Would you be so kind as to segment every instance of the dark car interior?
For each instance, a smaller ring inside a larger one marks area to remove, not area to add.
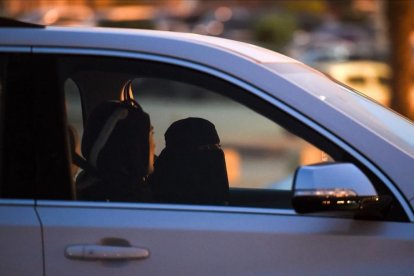
[[[110,71],[106,72],[101,65],[93,63],[86,63],[82,60],[82,71],[77,69],[81,66],[75,64],[66,73],[69,77],[73,85],[75,84],[79,90],[82,101],[82,124],[86,125],[91,112],[95,106],[105,101],[112,100],[120,100],[123,96],[120,89],[130,80],[139,77],[152,77],[163,78],[188,82],[200,86],[208,84],[209,88],[214,87],[216,91],[225,91],[227,97],[231,97],[236,100],[243,103],[254,103],[253,108],[257,105],[258,109],[263,110],[264,102],[257,98],[242,94],[237,87],[229,87],[229,85],[218,79],[209,79],[205,75],[195,72],[191,72],[193,78],[186,78],[184,72],[180,74],[171,74],[171,71],[152,63],[146,64],[136,68],[127,68],[121,63],[111,62]],[[287,190],[242,188],[232,187],[229,190],[229,199],[227,204],[233,206],[248,206],[291,209],[291,191]],[[140,103],[140,91],[138,91],[134,94],[136,102]],[[173,70],[185,71],[184,69],[178,68],[170,68]],[[289,123],[287,119],[282,122]],[[130,74],[134,71],[134,75]],[[72,70],[77,72],[72,73]]]

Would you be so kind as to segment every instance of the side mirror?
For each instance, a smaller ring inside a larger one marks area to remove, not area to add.
[[[383,218],[385,214],[389,209],[391,205],[391,197],[387,196],[379,196],[368,178],[363,174],[361,170],[351,163],[341,163],[329,162],[299,167],[295,173],[293,183],[293,194],[292,204],[296,212],[301,213],[328,212],[341,212],[345,211],[353,213],[356,217],[363,218]]]

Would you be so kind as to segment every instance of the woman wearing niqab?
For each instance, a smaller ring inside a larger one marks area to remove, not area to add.
[[[194,204],[226,204],[228,200],[228,193],[229,187],[226,168],[224,153],[220,147],[220,140],[214,125],[207,120],[199,118],[187,118],[175,122],[168,128],[165,134],[165,139],[166,145],[157,159],[155,163],[154,173],[151,176],[150,186],[155,200],[160,202]]]

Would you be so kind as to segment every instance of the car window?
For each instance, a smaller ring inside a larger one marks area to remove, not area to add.
[[[68,124],[67,128],[68,134],[68,141],[70,152],[73,154],[80,154],[80,146],[81,138],[83,134],[83,120],[81,98],[80,92],[78,87],[74,81],[69,78],[64,81],[65,107],[67,118]],[[72,163],[70,169],[71,171],[72,181],[76,181],[76,177],[79,171],[79,167]]]
[[[300,138],[294,135],[269,119],[238,102],[214,91],[183,82],[156,78],[134,78],[133,83],[133,90],[135,97],[150,114],[154,126],[158,155],[165,146],[164,132],[175,121],[189,117],[198,117],[207,119],[214,123],[220,137],[220,142],[225,154],[226,164],[230,187],[249,188],[266,188],[286,190],[291,189],[291,178],[294,171],[300,164],[322,161],[322,153],[317,151],[316,156],[310,149],[310,145]]]
[[[220,146],[224,154],[228,181],[230,189],[257,189],[286,191],[289,196],[292,186],[292,177],[295,170],[300,165],[330,160],[328,155],[275,122],[260,112],[263,102],[248,93],[221,81],[190,70],[150,62],[86,57],[63,57],[59,58],[60,77],[64,91],[69,133],[69,142],[72,154],[80,157],[88,162],[88,157],[84,153],[85,128],[90,128],[89,119],[95,108],[105,102],[119,100],[122,88],[130,81],[130,94],[149,116],[154,131],[155,155],[159,156],[165,147],[165,132],[175,122],[189,117],[202,118],[209,121],[214,125],[220,139]],[[85,164],[78,166],[72,164],[73,180],[79,189],[79,181],[85,173]],[[252,101],[256,101],[255,107],[247,106]],[[101,178],[95,174],[94,179]]]
[[[4,118],[4,108],[5,94],[5,90],[4,85],[5,87],[6,67],[6,59],[5,57],[0,55],[0,179],[2,179],[2,170],[3,166],[2,165],[3,157],[2,159],[3,153],[3,138]],[[1,198],[1,193],[0,196]]]
[[[35,157],[32,137],[34,132],[33,125],[33,110],[34,94],[30,87],[31,83],[27,81],[31,78],[30,69],[30,59],[29,55],[16,53],[10,54],[5,53],[0,55],[0,197],[5,198],[34,198],[35,161]]]

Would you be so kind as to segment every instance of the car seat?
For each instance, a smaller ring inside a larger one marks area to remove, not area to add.
[[[149,142],[150,120],[149,116],[134,99],[126,95],[122,101],[107,101],[100,104],[95,107],[88,118],[82,139],[81,148],[85,160],[80,165],[84,171],[78,175],[76,182],[78,199],[84,200],[123,201],[147,201],[150,197],[146,182],[149,164]],[[124,92],[130,84],[126,84],[123,89]]]

